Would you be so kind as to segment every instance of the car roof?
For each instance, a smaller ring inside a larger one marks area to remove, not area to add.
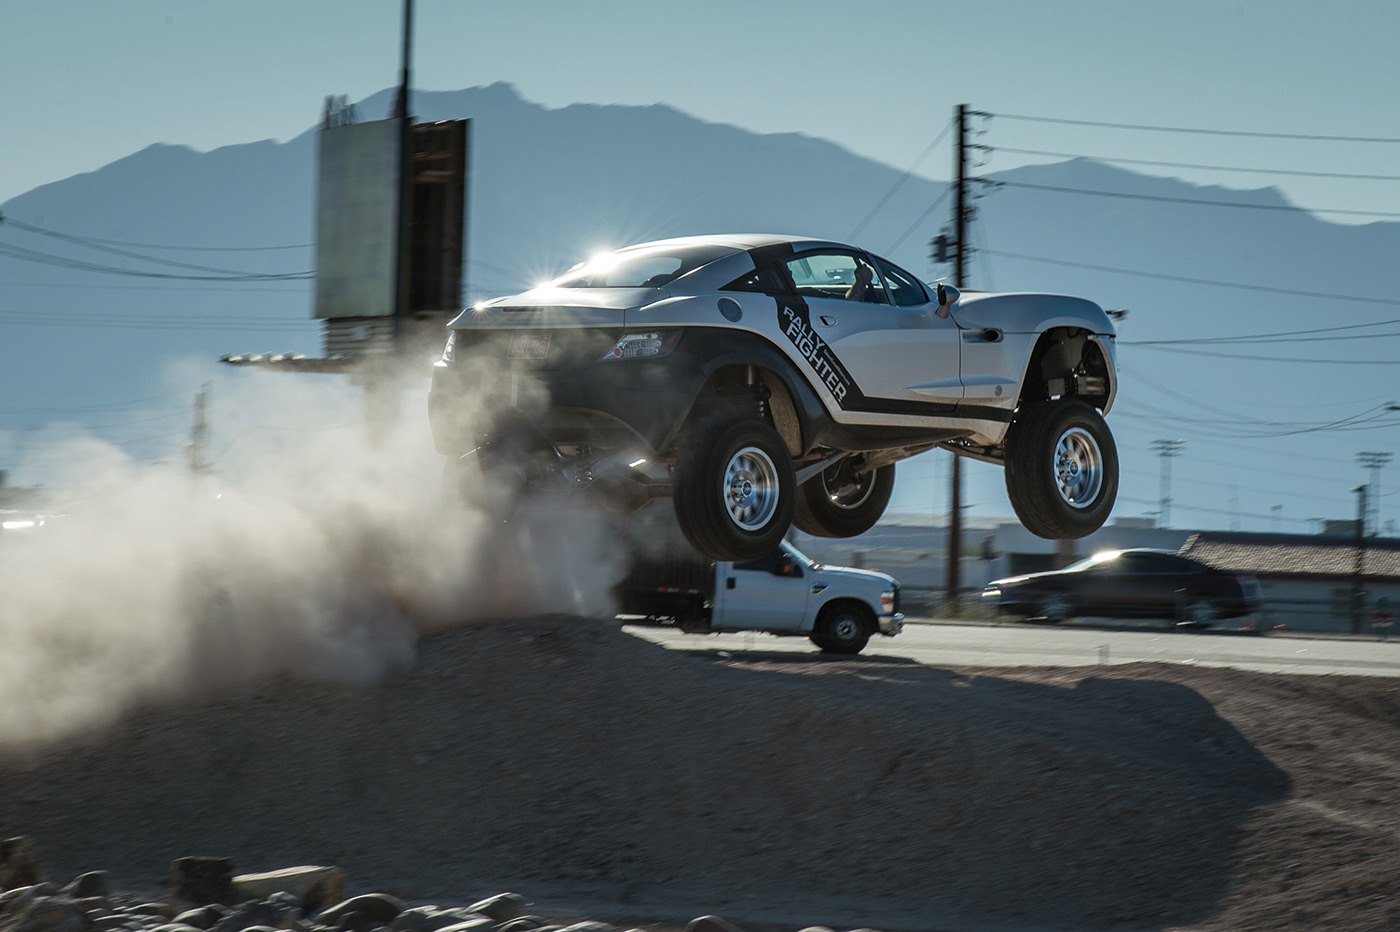
[[[792,244],[797,250],[824,246],[835,246],[843,248],[859,248],[830,240],[798,235],[765,233],[722,233],[669,238],[630,245],[618,250],[647,249],[665,246],[711,245],[732,247],[737,251],[782,244]]]

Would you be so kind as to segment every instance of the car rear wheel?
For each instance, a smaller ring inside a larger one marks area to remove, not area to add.
[[[1207,598],[1193,598],[1185,602],[1180,612],[1179,624],[1197,628],[1205,628],[1213,625],[1221,619],[1222,613],[1220,607],[1214,600]]]
[[[817,537],[843,538],[856,536],[870,529],[883,514],[891,496],[895,477],[894,463],[875,469],[862,469],[864,460],[859,457],[847,457],[797,487],[793,523],[798,529]]]
[[[694,548],[713,560],[740,562],[757,559],[775,550],[790,527],[793,515],[795,478],[790,456],[780,436],[768,423],[747,417],[740,420],[717,420],[699,426],[682,444],[673,473],[674,508],[680,528]]]
[[[816,629],[810,639],[824,652],[847,655],[859,654],[866,647],[875,625],[873,614],[866,607],[853,604],[842,603],[827,607],[818,619]]]
[[[1035,535],[1049,539],[1077,539],[1098,530],[1111,512],[1118,488],[1118,460],[1113,437],[1098,410],[1077,399],[1061,399],[1033,404],[1022,410],[1008,430],[1005,443],[1005,480],[1010,500],[1021,523]]]
[[[1051,593],[1041,597],[1037,600],[1034,617],[1048,623],[1057,624],[1065,621],[1073,616],[1073,605],[1069,597],[1063,593]]]

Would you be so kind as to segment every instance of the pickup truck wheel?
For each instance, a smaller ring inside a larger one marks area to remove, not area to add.
[[[797,488],[793,523],[800,530],[817,537],[843,538],[856,536],[870,529],[883,514],[891,496],[895,477],[895,465],[891,464],[872,470],[859,470],[862,463],[859,457],[847,457]]]
[[[816,630],[810,638],[823,652],[850,655],[859,654],[867,644],[875,625],[873,614],[863,606],[846,603],[840,603],[825,609],[817,622]]]
[[[1077,539],[1098,530],[1111,512],[1118,488],[1118,460],[1113,437],[1098,410],[1076,399],[1061,399],[1033,404],[1021,412],[1008,430],[1005,443],[1005,480],[1010,500],[1021,523],[1035,535],[1049,539]]]
[[[713,560],[741,562],[760,558],[775,550],[792,523],[795,480],[791,459],[784,442],[771,425],[757,419],[747,418],[739,420],[717,420],[698,426],[682,444],[673,473],[674,508],[680,528],[693,547]]]

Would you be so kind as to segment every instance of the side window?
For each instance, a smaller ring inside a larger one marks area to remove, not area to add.
[[[873,267],[864,257],[844,252],[814,252],[786,260],[785,266],[798,292],[809,297],[830,298],[880,304],[887,304],[888,300],[882,280]]]
[[[758,559],[734,564],[734,569],[767,572],[777,576],[801,578],[803,574],[801,569],[789,555],[780,548]]]
[[[784,278],[783,274],[776,265],[770,264],[745,275],[722,287],[720,290],[757,292],[769,294],[790,293],[791,290]]]
[[[921,282],[909,273],[879,258],[874,258],[885,280],[893,304],[903,307],[919,305],[929,303],[930,299]]]

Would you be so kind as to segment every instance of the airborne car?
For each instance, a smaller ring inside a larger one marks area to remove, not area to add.
[[[599,256],[528,292],[479,304],[451,321],[446,349],[434,369],[428,409],[437,449],[449,457],[443,481],[449,490],[470,485],[474,470],[536,489],[589,490],[624,513],[670,495],[680,527],[696,549],[714,560],[751,561],[773,550],[791,525],[818,536],[853,537],[874,525],[888,504],[897,461],[937,447],[1004,466],[1009,497],[1023,525],[1044,538],[1078,538],[1100,528],[1113,506],[1118,482],[1115,444],[1103,418],[1115,394],[1114,328],[1103,309],[1086,299],[1046,294],[961,293],[949,286],[928,287],[908,272],[860,248],[824,240],[774,235],[714,235],[650,242]],[[508,482],[485,485],[505,496]]]

